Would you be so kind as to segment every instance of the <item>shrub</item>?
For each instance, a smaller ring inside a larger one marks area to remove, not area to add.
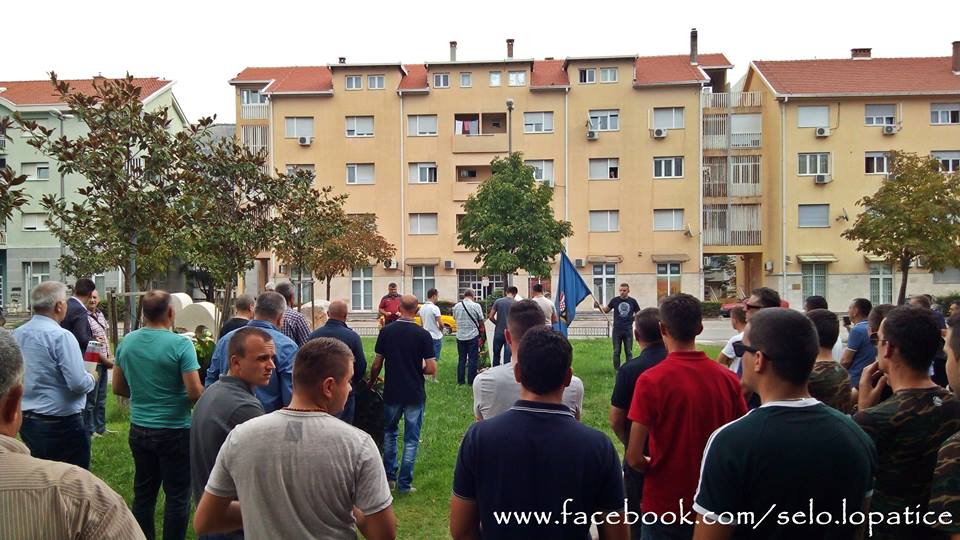
[[[717,317],[721,315],[721,302],[702,302],[701,305],[702,313],[704,318],[709,317]]]

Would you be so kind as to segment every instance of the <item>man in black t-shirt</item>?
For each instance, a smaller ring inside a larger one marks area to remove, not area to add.
[[[858,535],[855,512],[864,512],[877,467],[877,452],[872,440],[849,417],[811,397],[807,390],[807,381],[818,353],[818,338],[812,322],[799,312],[781,308],[768,308],[753,314],[745,330],[743,341],[735,345],[743,363],[743,384],[761,397],[762,405],[748,414],[717,429],[708,440],[704,453],[699,484],[693,506],[696,512],[706,517],[696,525],[695,536],[699,539],[853,539]]]
[[[400,493],[411,493],[417,490],[412,486],[414,464],[418,447],[425,405],[424,375],[434,375],[437,369],[432,337],[414,321],[418,310],[418,299],[412,295],[403,295],[400,300],[400,318],[393,324],[385,326],[379,333],[375,347],[376,356],[370,372],[370,388],[374,387],[382,367],[386,365],[383,394],[385,427],[384,440],[384,464],[388,481],[392,488],[397,487]],[[404,447],[398,476],[397,465],[397,444],[399,420],[402,415],[404,419]]]
[[[594,306],[605,313],[614,312],[614,322],[611,334],[613,346],[613,365],[617,371],[620,367],[621,345],[624,350],[625,360],[629,361],[632,356],[633,335],[632,330],[634,316],[640,309],[639,305],[636,300],[629,296],[629,284],[621,283],[619,289],[619,296],[610,300],[607,306],[601,306],[596,301]]]

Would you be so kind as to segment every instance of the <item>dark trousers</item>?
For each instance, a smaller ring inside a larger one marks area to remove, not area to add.
[[[132,512],[147,539],[155,539],[154,517],[157,497],[162,484],[166,500],[163,520],[163,540],[182,540],[186,534],[190,508],[191,485],[190,481],[189,429],[153,429],[130,424],[129,442],[135,465],[134,492]]]
[[[96,386],[87,395],[87,399],[85,408],[83,412],[83,418],[85,426],[90,434],[97,433],[103,434],[106,430],[105,419],[106,394],[108,383],[107,369],[103,364],[97,365],[98,379]]]
[[[460,386],[465,383],[472,384],[477,373],[478,351],[478,336],[468,340],[457,340],[458,352],[457,381]]]
[[[625,363],[631,359],[632,355],[633,336],[631,329],[618,329],[614,328],[611,334],[613,346],[613,364],[615,369],[619,369],[620,365],[621,346],[622,344],[625,355]]]
[[[501,350],[503,354],[503,363],[507,363],[511,362],[512,356],[512,352],[510,347],[506,342],[504,334],[495,334],[493,340],[493,353],[492,366],[496,366],[501,364]]]
[[[22,440],[30,450],[32,457],[72,464],[86,469],[90,468],[91,447],[90,434],[87,430],[80,413],[61,417],[36,414],[29,411],[23,411],[23,421],[19,432]]]
[[[623,469],[623,480],[628,510],[642,516],[641,509],[641,505],[644,477],[643,473],[633,469],[624,462]],[[630,538],[633,540],[639,540],[641,537],[641,522],[630,525]]]

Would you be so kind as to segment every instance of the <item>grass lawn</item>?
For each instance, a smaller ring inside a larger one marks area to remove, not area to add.
[[[414,484],[418,489],[418,493],[394,497],[394,509],[398,518],[399,539],[431,539],[448,538],[448,507],[454,465],[461,437],[473,421],[471,388],[456,386],[456,344],[454,338],[446,338],[439,365],[439,383],[426,385],[428,396],[420,447],[414,474]],[[615,441],[615,437],[608,426],[609,401],[614,381],[611,342],[605,339],[571,340],[574,348],[574,371],[584,382],[585,392],[582,422],[603,431]],[[129,505],[132,501],[134,468],[127,441],[129,418],[127,411],[117,406],[114,397],[110,393],[107,412],[108,427],[120,433],[93,440],[92,471],[122,495]],[[161,490],[156,517],[157,535],[161,533],[163,496]],[[374,338],[363,338],[369,362],[373,359]],[[709,357],[715,357],[719,351],[718,347],[704,346]],[[187,537],[195,538],[191,525]]]

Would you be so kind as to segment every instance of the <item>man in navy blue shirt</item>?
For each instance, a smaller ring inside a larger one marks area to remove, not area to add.
[[[366,360],[360,336],[346,325],[346,321],[348,314],[348,306],[344,300],[333,300],[327,310],[328,319],[325,325],[312,332],[308,337],[308,341],[319,337],[328,337],[336,339],[347,345],[353,355],[354,371],[353,377],[351,382],[352,386],[343,410],[338,417],[348,423],[353,424],[355,413],[355,398],[354,391],[363,381],[366,371]]]
[[[627,526],[624,522],[622,472],[617,453],[607,436],[576,421],[572,413],[562,402],[563,391],[572,378],[572,347],[558,331],[543,327],[529,330],[521,340],[522,362],[514,362],[514,370],[521,387],[520,398],[511,409],[491,419],[475,423],[468,430],[461,445],[455,469],[451,503],[450,532],[454,539],[481,538],[490,539],[588,539],[591,516],[598,525],[602,538],[627,539]],[[517,522],[525,516],[531,520],[525,524]],[[501,456],[505,448],[509,455]]]
[[[851,303],[848,309],[848,315],[852,326],[848,326],[848,342],[840,363],[848,370],[852,387],[856,388],[859,383],[861,374],[865,367],[876,360],[876,349],[870,339],[870,333],[868,325],[868,319],[872,306],[871,302],[864,298],[856,298]]]

